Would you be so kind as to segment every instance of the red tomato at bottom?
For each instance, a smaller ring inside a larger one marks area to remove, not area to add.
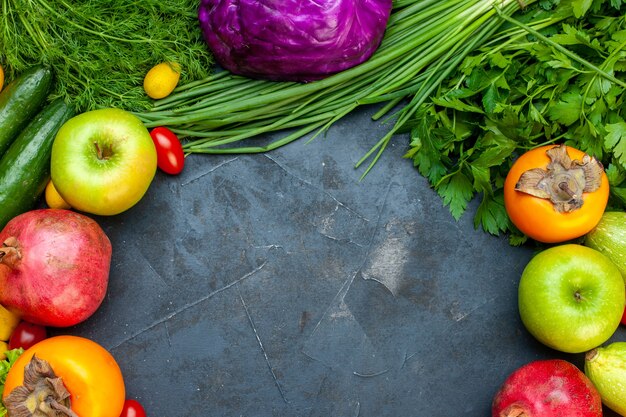
[[[137,401],[132,399],[125,400],[123,409],[120,417],[146,417],[145,411],[141,404]]]
[[[157,167],[166,173],[175,175],[180,173],[184,166],[184,152],[181,144],[177,136],[169,129],[161,126],[153,129],[150,134],[155,145],[157,156]]]

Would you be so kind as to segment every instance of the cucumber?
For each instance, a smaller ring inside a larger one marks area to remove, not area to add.
[[[44,104],[52,85],[53,77],[51,70],[43,66],[35,66],[20,74],[17,78],[7,85],[0,93],[0,157],[6,152],[10,145],[33,117],[40,111]]]
[[[59,128],[70,118],[74,115],[74,110],[61,99],[57,99],[40,111],[14,141],[0,161],[0,228],[4,228],[7,222],[17,215],[32,209],[40,198],[50,177],[50,160],[52,144]]]

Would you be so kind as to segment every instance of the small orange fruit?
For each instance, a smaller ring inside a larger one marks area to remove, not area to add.
[[[176,87],[180,78],[180,67],[177,63],[169,62],[163,62],[152,67],[145,76],[143,86],[146,93],[151,99],[159,99],[167,97]]]
[[[47,204],[50,208],[59,209],[70,209],[71,207],[63,198],[58,192],[55,187],[51,179],[46,186],[45,191],[45,200]]]

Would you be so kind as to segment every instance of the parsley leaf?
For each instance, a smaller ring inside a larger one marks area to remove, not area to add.
[[[6,352],[5,351],[6,359],[0,361],[0,394],[3,392],[6,379],[10,369],[18,358],[25,351],[21,348],[13,349]],[[0,400],[0,417],[6,416],[7,410]]]
[[[591,7],[593,0],[576,0],[572,1],[572,3],[573,8],[575,17],[579,18],[583,16],[587,11]]]
[[[582,97],[580,92],[578,89],[574,89],[563,94],[560,100],[549,107],[547,113],[548,117],[553,121],[557,122],[565,126],[570,126],[579,120],[582,107]]]
[[[614,155],[622,166],[622,167],[626,168],[626,122],[618,122],[616,123],[612,123],[605,126],[607,133],[605,137],[605,145],[607,148],[612,150]]]
[[[467,207],[467,205],[472,198],[474,194],[472,190],[472,182],[461,172],[457,172],[443,179],[436,188],[439,195],[443,198],[444,204],[449,206],[452,216],[458,220],[461,216]]]
[[[487,232],[496,235],[506,231],[510,228],[510,222],[504,206],[503,195],[493,196],[485,193],[481,202],[477,210],[477,214],[474,219],[474,225],[477,229],[480,225]]]

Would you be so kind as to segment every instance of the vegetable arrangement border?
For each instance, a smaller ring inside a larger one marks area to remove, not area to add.
[[[0,260],[0,282],[6,290],[0,293],[0,329],[4,340],[12,328],[6,360],[0,363],[0,382],[7,385],[2,399],[10,414],[17,415],[30,404],[72,417],[87,411],[105,417],[144,412],[140,404],[126,396],[121,370],[107,351],[94,342],[73,336],[46,337],[45,328],[33,334],[22,325],[66,327],[88,319],[102,303],[107,288],[111,251],[109,239],[92,219],[69,209],[97,215],[118,215],[141,200],[158,169],[175,176],[183,170],[185,153],[264,153],[309,135],[314,138],[359,106],[378,104],[373,120],[390,120],[390,129],[355,166],[369,162],[362,176],[371,170],[395,134],[408,133],[411,139],[406,156],[427,179],[458,220],[477,193],[483,195],[474,223],[493,235],[508,231],[512,245],[529,239],[554,246],[539,253],[528,263],[520,280],[518,304],[524,326],[542,344],[564,353],[585,353],[585,374],[560,369],[584,386],[571,390],[584,403],[593,396],[593,416],[601,415],[602,403],[623,414],[626,391],[612,388],[625,378],[626,343],[604,346],[621,322],[626,324],[623,231],[605,229],[615,219],[607,207],[626,217],[626,115],[622,114],[626,84],[617,74],[626,70],[626,22],[621,15],[622,0],[448,0],[396,0],[381,43],[372,56],[370,44],[349,69],[335,68],[326,73],[262,74],[268,78],[312,82],[272,81],[248,78],[267,66],[252,59],[238,76],[225,70],[206,78],[198,77],[199,56],[174,57],[188,40],[157,38],[166,53],[150,52],[161,61],[146,72],[142,91],[153,100],[151,109],[142,109],[141,100],[131,96],[124,109],[111,107],[111,99],[126,99],[125,93],[106,88],[77,94],[64,83],[85,80],[74,65],[62,67],[56,85],[51,85],[51,72],[39,64],[15,79],[0,96],[0,146],[0,185],[4,184]],[[69,17],[53,9],[51,0],[33,1],[55,17],[55,24],[74,26],[79,35],[93,35],[108,48],[117,43],[147,45],[152,39],[132,33],[112,34],[110,22],[97,34],[87,26],[104,21],[79,9]],[[34,43],[25,48],[29,53],[50,49],[38,64],[52,62],[58,48],[44,48],[50,28],[34,29],[15,1],[3,0],[5,29],[0,34],[0,42],[26,36]],[[533,414],[508,391],[509,379],[494,399],[494,416]],[[45,259],[62,259],[76,268],[58,280],[54,262],[41,269],[38,257],[23,257],[34,245],[52,236],[57,240],[39,255]],[[95,375],[81,372],[85,379],[71,377],[76,363],[66,364],[67,342],[87,355],[80,365],[107,375],[106,385],[92,383]],[[213,25],[210,14],[219,12],[201,2],[200,25]],[[239,144],[272,133],[286,134],[263,145]],[[61,289],[73,286],[82,299],[69,306]],[[376,27],[388,17],[390,1],[381,0]],[[8,76],[34,58],[4,53],[17,63]],[[44,191],[49,209],[32,210]],[[80,113],[76,115],[63,98],[71,97]],[[66,260],[68,252],[82,252],[84,256]],[[375,32],[369,41],[378,44],[381,33]],[[533,364],[544,370],[559,363]],[[24,33],[6,29],[23,25]],[[128,64],[127,57],[118,57],[117,64]],[[103,398],[113,392],[112,406]],[[87,353],[97,350],[97,362]],[[96,410],[92,402],[108,405]],[[63,250],[73,244],[81,250]],[[129,182],[130,170],[138,178]],[[93,254],[99,262],[86,262]]]

